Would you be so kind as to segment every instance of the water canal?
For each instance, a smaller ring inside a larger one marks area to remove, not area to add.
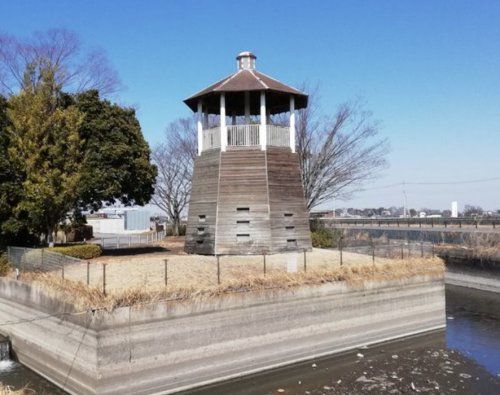
[[[500,394],[500,295],[458,287],[446,286],[447,330],[406,339],[300,364],[189,392],[190,395],[209,395],[232,394],[236,395],[295,394],[315,395],[319,394],[408,393]],[[27,385],[39,394],[63,394],[63,392],[27,368],[13,361],[0,361],[0,382],[18,388]]]

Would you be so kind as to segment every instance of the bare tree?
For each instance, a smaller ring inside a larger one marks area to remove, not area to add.
[[[188,204],[191,190],[191,182],[194,158],[197,156],[197,137],[196,126],[194,118],[183,118],[170,123],[167,127],[165,132],[166,138],[166,143],[159,144],[153,149],[152,158],[158,169],[158,174],[155,187],[155,193],[151,202],[165,212],[172,224],[175,236],[179,234],[179,226],[181,222],[181,217]]]
[[[35,33],[29,38],[19,38],[4,34],[0,34],[0,92],[12,94],[24,87],[26,70],[31,70],[30,83],[35,83],[40,77],[41,70],[50,68],[54,74],[56,83],[61,87],[71,92],[79,92],[90,89],[97,89],[103,95],[108,95],[117,91],[120,86],[118,75],[110,66],[105,54],[102,50],[83,51],[81,43],[75,33],[65,29],[53,29]]]
[[[482,207],[473,205],[466,204],[464,207],[464,210],[463,215],[466,217],[481,217],[484,213],[484,211]]]
[[[297,119],[296,139],[302,176],[302,180],[308,211],[333,198],[345,200],[351,197],[353,193],[360,190],[363,183],[375,177],[380,170],[386,166],[386,161],[385,157],[389,149],[388,140],[378,138],[378,124],[372,121],[370,113],[363,110],[360,102],[346,103],[339,106],[333,118],[323,117],[319,114],[318,91],[314,90],[310,95],[308,107],[299,111]]]

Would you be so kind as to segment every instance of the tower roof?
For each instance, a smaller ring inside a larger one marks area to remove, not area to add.
[[[255,69],[255,61],[256,57],[250,52],[242,52],[237,56],[238,64],[238,70],[234,73],[195,94],[184,100],[184,103],[190,107],[193,111],[197,111],[197,103],[201,99],[205,108],[211,113],[219,113],[220,106],[219,99],[220,93],[226,93],[226,106],[228,115],[243,115],[244,107],[244,92],[250,92],[250,106],[251,114],[259,114],[260,98],[260,91],[266,91],[266,105],[271,114],[285,112],[289,110],[289,95],[295,96],[295,109],[307,108],[308,96],[304,93],[256,70]]]

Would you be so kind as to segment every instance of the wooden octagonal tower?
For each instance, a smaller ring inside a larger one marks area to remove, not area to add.
[[[308,217],[301,180],[298,156],[295,152],[295,110],[307,107],[307,95],[255,70],[256,57],[251,52],[242,52],[237,57],[238,71],[183,101],[197,114],[198,136],[198,156],[195,160],[186,234],[186,251],[190,253],[207,254],[257,254],[299,250],[311,247]],[[209,114],[219,115],[218,126],[208,127]],[[280,117],[280,124],[273,124],[270,116],[287,112],[289,117]]]

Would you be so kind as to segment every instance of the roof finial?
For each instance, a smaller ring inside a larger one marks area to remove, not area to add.
[[[256,57],[252,52],[248,51],[244,51],[244,52],[239,53],[237,57],[236,56],[237,62],[238,70],[253,70],[255,69],[255,65]]]

